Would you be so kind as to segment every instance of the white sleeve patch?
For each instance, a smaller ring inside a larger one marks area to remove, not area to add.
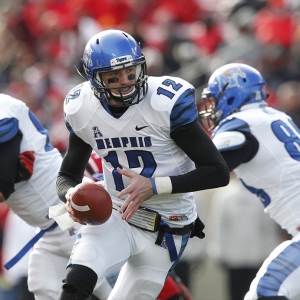
[[[245,143],[246,140],[245,135],[240,132],[235,131],[231,131],[229,132],[223,132],[217,135],[213,138],[213,142],[219,151],[233,150],[242,147]]]

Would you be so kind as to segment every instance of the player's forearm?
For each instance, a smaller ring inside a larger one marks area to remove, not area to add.
[[[170,177],[172,184],[172,193],[178,193],[203,190],[226,186],[229,182],[229,171],[225,161],[222,156],[213,143],[211,139],[204,131],[197,121],[194,122],[172,133],[172,137],[176,143],[189,157],[189,158],[195,162],[197,168],[185,174]]]
[[[256,154],[258,150],[259,146],[257,139],[251,134],[246,132],[244,133],[245,132],[242,133],[246,136],[246,140],[243,146],[239,148],[231,150],[225,151],[221,151],[221,153],[224,159],[225,160],[230,171],[232,171],[243,163],[245,163],[251,160]]]
[[[57,193],[60,199],[61,200],[66,203],[67,200],[66,200],[65,196],[67,192],[70,188],[75,186],[81,182],[83,180],[74,180],[69,177],[62,175],[61,172],[59,172],[56,183],[56,187]]]
[[[183,175],[175,176],[170,177],[172,184],[172,193],[180,193],[192,191],[197,191],[215,188],[226,186],[229,182],[229,174],[228,169],[226,165],[222,163],[216,163],[218,164],[203,166]]]
[[[64,202],[66,202],[65,195],[69,188],[73,187],[82,182],[83,175],[92,150],[92,148],[75,135],[70,133],[69,144],[66,154],[63,159],[61,167],[57,177],[56,186],[57,193],[60,199]]]

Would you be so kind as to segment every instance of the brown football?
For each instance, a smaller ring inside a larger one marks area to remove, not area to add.
[[[112,201],[110,196],[106,190],[98,184],[91,182],[83,182],[77,186],[77,188],[71,199],[71,205],[74,210],[77,217],[88,224],[93,225],[99,225],[104,223],[108,220],[111,215],[112,211]]]

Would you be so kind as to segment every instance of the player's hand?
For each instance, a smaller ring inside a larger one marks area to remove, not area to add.
[[[19,182],[29,180],[33,173],[34,164],[35,158],[34,151],[27,151],[20,153],[19,157],[20,161],[20,166],[17,173],[15,181],[16,183]]]
[[[82,225],[86,225],[86,223],[81,220],[82,219],[77,218],[75,212],[72,207],[71,204],[71,200],[73,195],[76,191],[77,190],[76,187],[71,187],[67,192],[65,196],[67,201],[65,205],[66,210],[69,214],[70,217],[76,222],[80,223]]]
[[[138,174],[132,171],[117,168],[117,171],[122,175],[127,177],[131,179],[131,184],[120,192],[119,191],[118,197],[120,198],[128,193],[128,196],[123,203],[119,211],[122,215],[122,219],[129,220],[137,210],[142,203],[147,200],[153,196],[153,192],[151,183],[149,179]]]

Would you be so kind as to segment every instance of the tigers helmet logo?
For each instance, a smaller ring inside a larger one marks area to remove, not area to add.
[[[224,84],[229,83],[228,87],[238,87],[240,86],[239,82],[239,78],[244,79],[246,78],[246,74],[239,69],[241,68],[232,68],[223,73],[222,80],[225,82],[221,82],[221,86],[224,86]]]
[[[85,49],[83,57],[83,61],[86,66],[92,66],[93,64],[91,57],[92,53],[93,52],[91,48],[87,49]]]
[[[114,58],[110,60],[110,64],[112,68],[113,69],[115,68],[113,67],[119,68],[121,66],[125,67],[130,66],[132,65],[133,59],[131,55],[124,55],[126,56],[122,56]]]

